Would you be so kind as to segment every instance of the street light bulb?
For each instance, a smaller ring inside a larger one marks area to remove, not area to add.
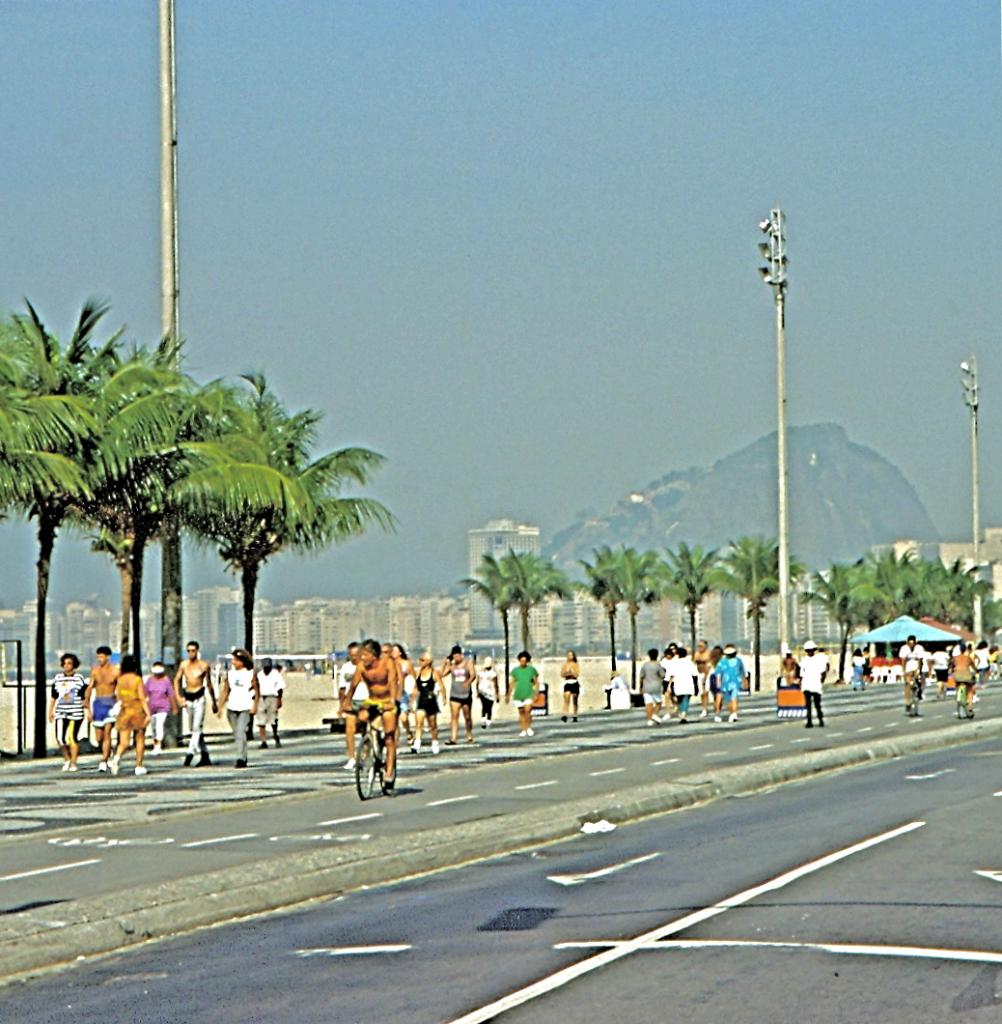
[[[760,267],[759,272],[764,282],[771,284],[771,269],[768,267]]]
[[[767,233],[771,229],[772,225],[772,221],[768,219],[764,219],[759,222],[759,226],[760,230]]]
[[[969,364],[964,360],[960,365],[961,370],[966,373],[970,372],[970,368]]]
[[[765,259],[769,259],[771,256],[771,248],[770,244],[766,242],[758,243],[758,248],[761,256]]]

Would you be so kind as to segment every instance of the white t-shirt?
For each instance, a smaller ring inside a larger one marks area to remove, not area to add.
[[[903,668],[905,672],[916,672],[921,670],[928,658],[928,654],[920,644],[916,643],[914,649],[906,643],[899,649],[899,658],[903,664]]]
[[[950,655],[945,650],[938,650],[932,654],[932,661],[934,669],[938,671],[948,671],[950,662]]]
[[[253,669],[230,669],[227,674],[227,680],[229,688],[227,700],[227,709],[236,712],[249,711],[253,705],[255,697],[251,683],[254,676]]]
[[[355,675],[356,667],[349,659],[341,667],[339,671],[338,686],[339,696],[347,693],[351,686],[351,683]],[[353,700],[360,701],[367,699],[368,695],[368,688],[363,678],[359,683],[355,691]]]
[[[478,680],[478,693],[486,698],[490,700],[496,699],[496,687],[498,679],[498,674],[493,668],[478,670],[477,676]]]
[[[974,652],[974,657],[975,665],[978,670],[984,670],[990,668],[990,660],[988,648],[976,648]]]
[[[827,656],[820,651],[803,657],[800,662],[801,680],[801,691],[819,693],[823,692],[823,677],[830,665]]]
[[[276,697],[282,694],[285,687],[285,683],[283,675],[276,667],[267,672],[262,671],[258,673],[258,679],[260,691],[262,697]]]
[[[673,691],[676,696],[693,696],[697,692],[696,681],[699,673],[695,664],[691,658],[687,656],[663,660],[661,664],[666,666],[666,679],[672,683]]]

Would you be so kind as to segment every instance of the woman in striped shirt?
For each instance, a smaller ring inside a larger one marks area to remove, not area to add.
[[[55,724],[56,738],[64,758],[63,771],[74,772],[78,770],[77,762],[79,751],[78,735],[84,716],[84,693],[88,683],[78,671],[80,661],[75,654],[65,653],[60,660],[62,671],[53,678],[48,718]]]

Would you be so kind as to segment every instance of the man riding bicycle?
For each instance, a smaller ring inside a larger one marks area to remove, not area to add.
[[[347,695],[347,701],[351,700],[357,686],[364,681],[368,689],[368,696],[362,703],[357,715],[358,723],[368,723],[381,715],[385,744],[385,762],[384,789],[391,791],[395,782],[397,714],[402,685],[402,681],[397,661],[390,655],[383,655],[379,641],[368,639],[362,645],[359,661]]]
[[[903,674],[905,713],[917,717],[919,714],[917,701],[921,699],[922,681],[929,656],[923,647],[917,643],[915,635],[911,635],[899,651]]]

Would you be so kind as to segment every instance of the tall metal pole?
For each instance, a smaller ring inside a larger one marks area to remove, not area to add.
[[[765,282],[773,288],[776,313],[777,428],[778,494],[778,578],[779,640],[781,653],[790,649],[790,577],[787,440],[786,435],[785,342],[785,290],[787,285],[784,225],[782,209],[776,207],[770,213],[769,218],[760,222],[760,229],[769,236],[769,241],[760,244],[760,252],[768,262],[760,271]]]
[[[161,281],[162,335],[176,344],[179,339],[179,308],[176,87],[174,44],[174,0],[159,0],[160,99],[161,125]],[[173,516],[165,526],[162,547],[161,611],[162,660],[172,669],[179,659],[181,625],[181,545],[179,525]],[[180,349],[175,355],[180,370]]]
[[[968,361],[961,364],[965,403],[970,411],[972,483],[972,520],[973,560],[975,579],[980,582],[981,565],[980,560],[979,455],[978,422],[979,394],[975,356],[973,354]],[[983,638],[983,623],[981,593],[976,593],[974,598],[973,617],[973,626],[978,642]]]

